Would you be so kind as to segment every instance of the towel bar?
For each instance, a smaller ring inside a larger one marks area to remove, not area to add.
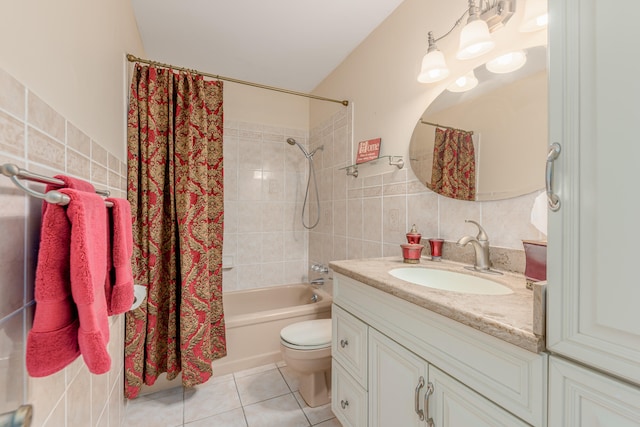
[[[20,182],[21,179],[47,184],[57,185],[61,187],[65,185],[64,181],[56,178],[39,175],[21,168],[14,164],[7,163],[0,166],[0,172],[4,175],[10,178],[13,183],[28,194],[34,197],[45,200],[49,203],[61,205],[68,205],[70,201],[69,197],[59,191],[53,190],[46,193],[41,193],[27,187]],[[96,193],[106,197],[110,195],[109,190],[96,190]],[[105,203],[107,207],[112,207],[113,203],[106,201]]]

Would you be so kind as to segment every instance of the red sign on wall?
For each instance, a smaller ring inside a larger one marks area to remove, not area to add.
[[[377,138],[359,142],[356,157],[356,164],[364,163],[365,162],[379,158],[381,138]]]

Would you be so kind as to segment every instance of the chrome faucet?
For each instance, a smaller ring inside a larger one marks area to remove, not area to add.
[[[457,245],[461,247],[471,244],[473,246],[475,253],[475,263],[473,269],[482,272],[494,272],[490,270],[489,240],[487,234],[480,224],[472,220],[465,220],[465,222],[474,224],[478,227],[479,231],[476,237],[470,236],[464,236],[458,240]]]

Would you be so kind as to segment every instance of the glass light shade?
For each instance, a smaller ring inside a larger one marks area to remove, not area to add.
[[[474,71],[470,71],[470,72],[459,78],[455,80],[456,81],[446,88],[452,92],[464,92],[472,89],[476,87],[478,83],[478,81],[473,72]]]
[[[524,32],[532,32],[546,28],[548,23],[547,6],[547,0],[526,0],[522,23],[519,28],[519,31]]]
[[[462,60],[475,58],[490,51],[495,45],[495,43],[492,39],[486,22],[481,19],[477,19],[467,23],[460,34],[460,43],[456,58]]]
[[[500,56],[486,63],[486,67],[490,72],[500,74],[508,73],[516,70],[520,68],[525,64],[527,59],[524,51],[514,51]]]
[[[436,49],[429,52],[423,57],[421,71],[417,79],[422,83],[431,83],[439,81],[447,77],[450,72],[446,64],[444,56],[442,52]]]

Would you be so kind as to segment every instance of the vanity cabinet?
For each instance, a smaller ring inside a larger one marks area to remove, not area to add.
[[[344,426],[430,426],[429,419],[437,426],[546,426],[546,382],[547,354],[528,351],[476,330],[341,274],[335,273],[334,278],[332,393],[332,409]],[[357,343],[358,349],[346,350],[353,343]],[[367,416],[363,415],[363,395]]]
[[[640,12],[640,3],[636,0],[618,0],[607,2],[592,0],[555,0],[549,2],[550,22],[549,45],[550,53],[549,112],[550,143],[560,143],[561,151],[553,166],[552,191],[556,193],[560,202],[559,209],[549,212],[547,311],[547,346],[555,359],[550,372],[550,424],[554,426],[577,425],[640,425],[640,328],[638,256],[640,206],[638,171],[640,145],[635,127],[640,116],[640,79],[640,57],[625,52],[636,52],[640,29],[635,18]],[[602,388],[602,372],[610,374],[610,384],[626,385],[627,392],[621,394],[616,387]],[[629,403],[625,396],[630,393],[637,398]],[[576,420],[578,409],[584,418]],[[599,402],[606,402],[607,411]]]

